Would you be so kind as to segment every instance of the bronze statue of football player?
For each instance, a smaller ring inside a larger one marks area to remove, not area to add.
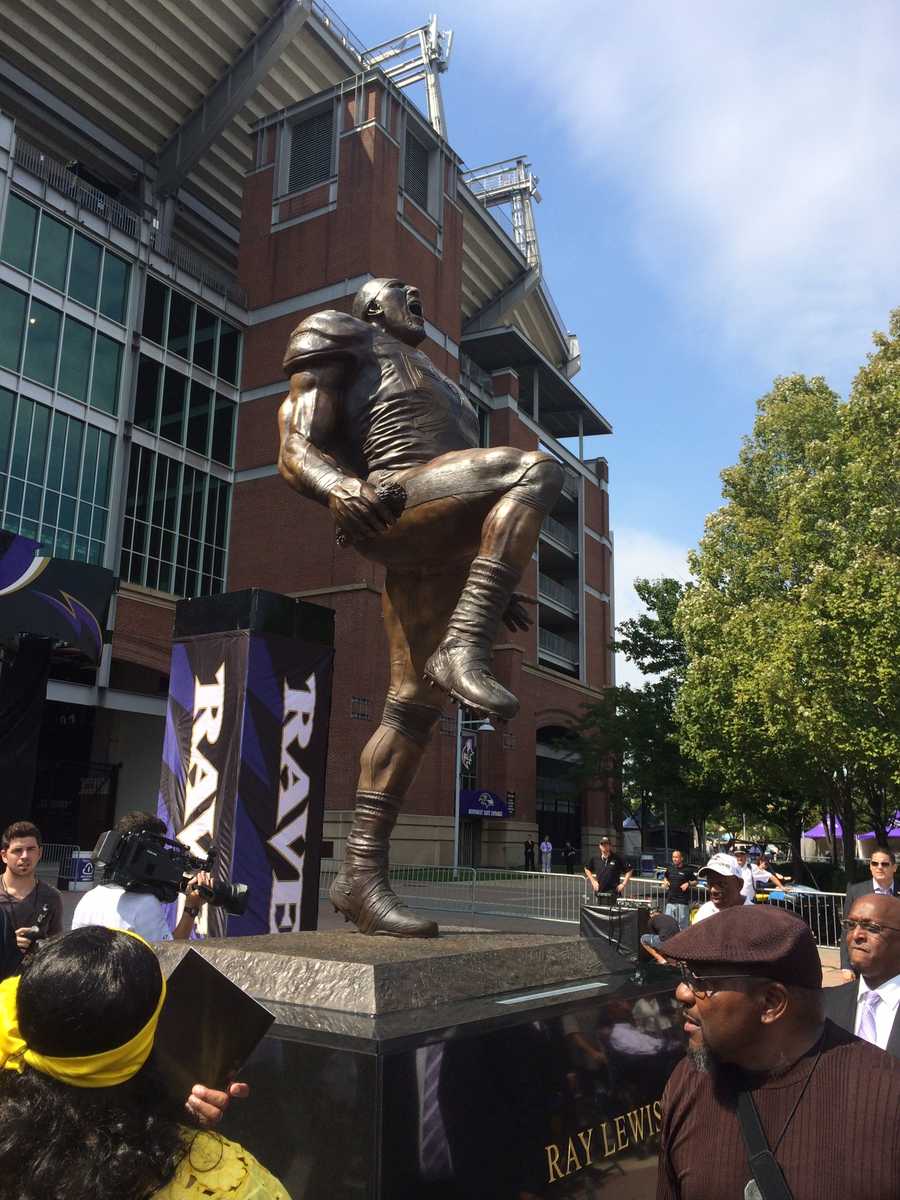
[[[541,523],[559,496],[564,473],[550,455],[504,447],[478,448],[478,416],[464,394],[417,347],[426,334],[419,291],[397,279],[372,279],[355,294],[351,314],[325,310],[305,318],[291,334],[283,363],[291,389],[279,412],[281,474],[297,492],[331,509],[341,539],[386,568],[382,610],[390,649],[390,683],[381,722],[362,753],[353,824],[347,839],[345,859],[329,894],[335,906],[363,932],[413,937],[437,936],[437,924],[414,915],[389,888],[388,840],[442,708],[442,691],[477,713],[507,721],[517,713],[518,701],[492,673],[492,649],[502,618],[513,630],[531,624],[515,589],[536,545]]]

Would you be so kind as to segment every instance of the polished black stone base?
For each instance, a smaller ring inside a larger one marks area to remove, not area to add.
[[[240,1076],[251,1084],[251,1098],[229,1110],[223,1132],[247,1145],[284,1183],[295,1200],[421,1200],[531,1200],[535,1198],[636,1200],[654,1196],[661,1092],[684,1047],[672,971],[655,966],[639,969],[607,950],[598,952],[573,937],[559,955],[591,953],[591,965],[575,978],[499,992],[492,984],[503,971],[491,971],[485,931],[471,932],[465,945],[425,950],[422,977],[436,979],[469,953],[482,956],[482,996],[372,1015],[266,1000],[277,1021]],[[387,939],[360,939],[357,957],[400,958],[407,978],[420,951]],[[521,970],[527,971],[532,952],[537,967],[546,938],[515,937]]]

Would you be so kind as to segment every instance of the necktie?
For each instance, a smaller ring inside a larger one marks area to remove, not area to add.
[[[878,991],[869,991],[863,998],[863,1010],[859,1026],[858,1036],[874,1045],[877,1045],[877,1034],[875,1016],[875,1012],[882,999]]]

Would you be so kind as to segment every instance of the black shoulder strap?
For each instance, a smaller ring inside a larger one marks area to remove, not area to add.
[[[758,1187],[762,1200],[793,1200],[791,1192],[785,1180],[780,1167],[770,1149],[752,1097],[748,1091],[740,1091],[737,1106],[741,1129],[748,1155],[750,1169]]]

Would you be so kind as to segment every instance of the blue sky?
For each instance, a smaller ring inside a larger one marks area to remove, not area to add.
[[[842,395],[899,298],[900,76],[896,66],[900,11],[897,4],[696,0],[689,4],[569,0],[565,7],[540,0],[442,0],[438,23],[455,31],[451,62],[442,84],[450,142],[471,167],[520,154],[531,157],[543,200],[536,213],[546,279],[564,319],[580,338],[584,365],[576,383],[613,424],[614,434],[588,447],[610,462],[611,522],[615,532],[617,621],[639,610],[630,582],[636,575],[686,574],[685,552],[699,541],[706,515],[720,504],[719,471],[733,462],[773,377],[798,371],[823,375]],[[333,6],[367,45],[423,24],[430,10],[415,3],[333,0]],[[621,663],[618,679],[635,680],[632,670]]]

